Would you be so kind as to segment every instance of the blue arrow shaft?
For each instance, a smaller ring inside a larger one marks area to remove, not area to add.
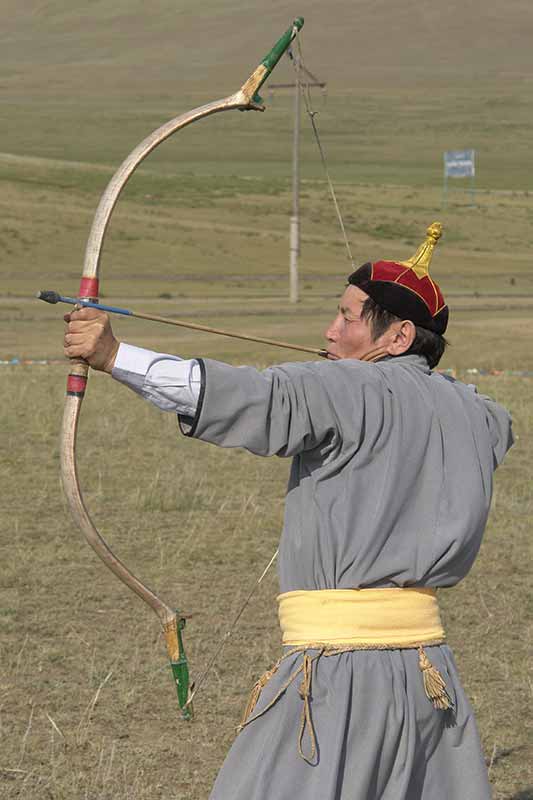
[[[58,301],[73,305],[77,305],[113,313],[130,316],[136,315],[130,310],[118,307],[101,304],[86,300],[63,296],[59,295]]]

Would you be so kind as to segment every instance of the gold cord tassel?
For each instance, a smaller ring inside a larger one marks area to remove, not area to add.
[[[236,730],[240,732],[252,714],[259,700],[262,690],[266,685],[278,669],[279,662],[263,674],[254,685],[250,693],[249,699],[240,724]]]
[[[425,692],[427,696],[432,702],[435,708],[441,710],[448,710],[452,705],[451,700],[447,692],[445,682],[440,673],[431,663],[422,646],[419,649],[419,667],[422,672]]]
[[[299,688],[299,694],[303,701],[298,742],[298,750],[300,755],[307,763],[312,764],[316,754],[316,737],[312,723],[310,706],[312,673],[312,664],[315,659],[304,653],[303,658],[302,670],[303,674],[302,681]],[[308,756],[303,751],[303,739],[306,727],[307,726],[311,743],[311,749]]]

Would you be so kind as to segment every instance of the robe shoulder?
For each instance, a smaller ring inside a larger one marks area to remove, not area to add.
[[[484,418],[486,428],[488,432],[493,456],[493,463],[494,469],[501,464],[506,454],[514,442],[512,427],[512,416],[508,410],[489,396],[478,393],[477,387],[471,384],[465,384],[450,378],[445,379],[451,382],[466,404],[472,404]]]

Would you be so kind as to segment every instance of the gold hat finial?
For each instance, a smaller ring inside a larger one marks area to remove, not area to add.
[[[398,262],[403,266],[411,268],[419,279],[429,274],[429,267],[435,246],[442,233],[442,224],[439,222],[434,222],[428,227],[426,232],[427,236],[425,240],[420,246],[412,257],[406,261]]]

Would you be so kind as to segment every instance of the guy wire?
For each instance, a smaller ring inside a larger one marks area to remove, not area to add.
[[[241,617],[251,600],[256,591],[260,585],[276,559],[279,551],[277,548],[273,555],[261,574],[249,591],[244,601],[239,607],[237,612],[228,628],[220,638],[203,671],[197,681],[192,685],[190,696],[187,701],[186,706],[191,704],[195,696],[205,682],[227,641],[231,636]]]
[[[315,119],[318,113],[312,106],[311,92],[304,60],[301,42],[301,35],[298,33],[295,38],[298,50],[298,56],[300,67],[304,67],[304,69],[298,69],[290,49],[287,51],[293,65],[295,72],[299,73],[296,83],[301,85],[301,91],[305,106],[312,128],[326,177],[330,193],[335,209],[350,262],[354,267],[354,261],[348,237],[332,180],[330,174],[326,158]],[[305,72],[305,79],[301,78],[302,72]]]

